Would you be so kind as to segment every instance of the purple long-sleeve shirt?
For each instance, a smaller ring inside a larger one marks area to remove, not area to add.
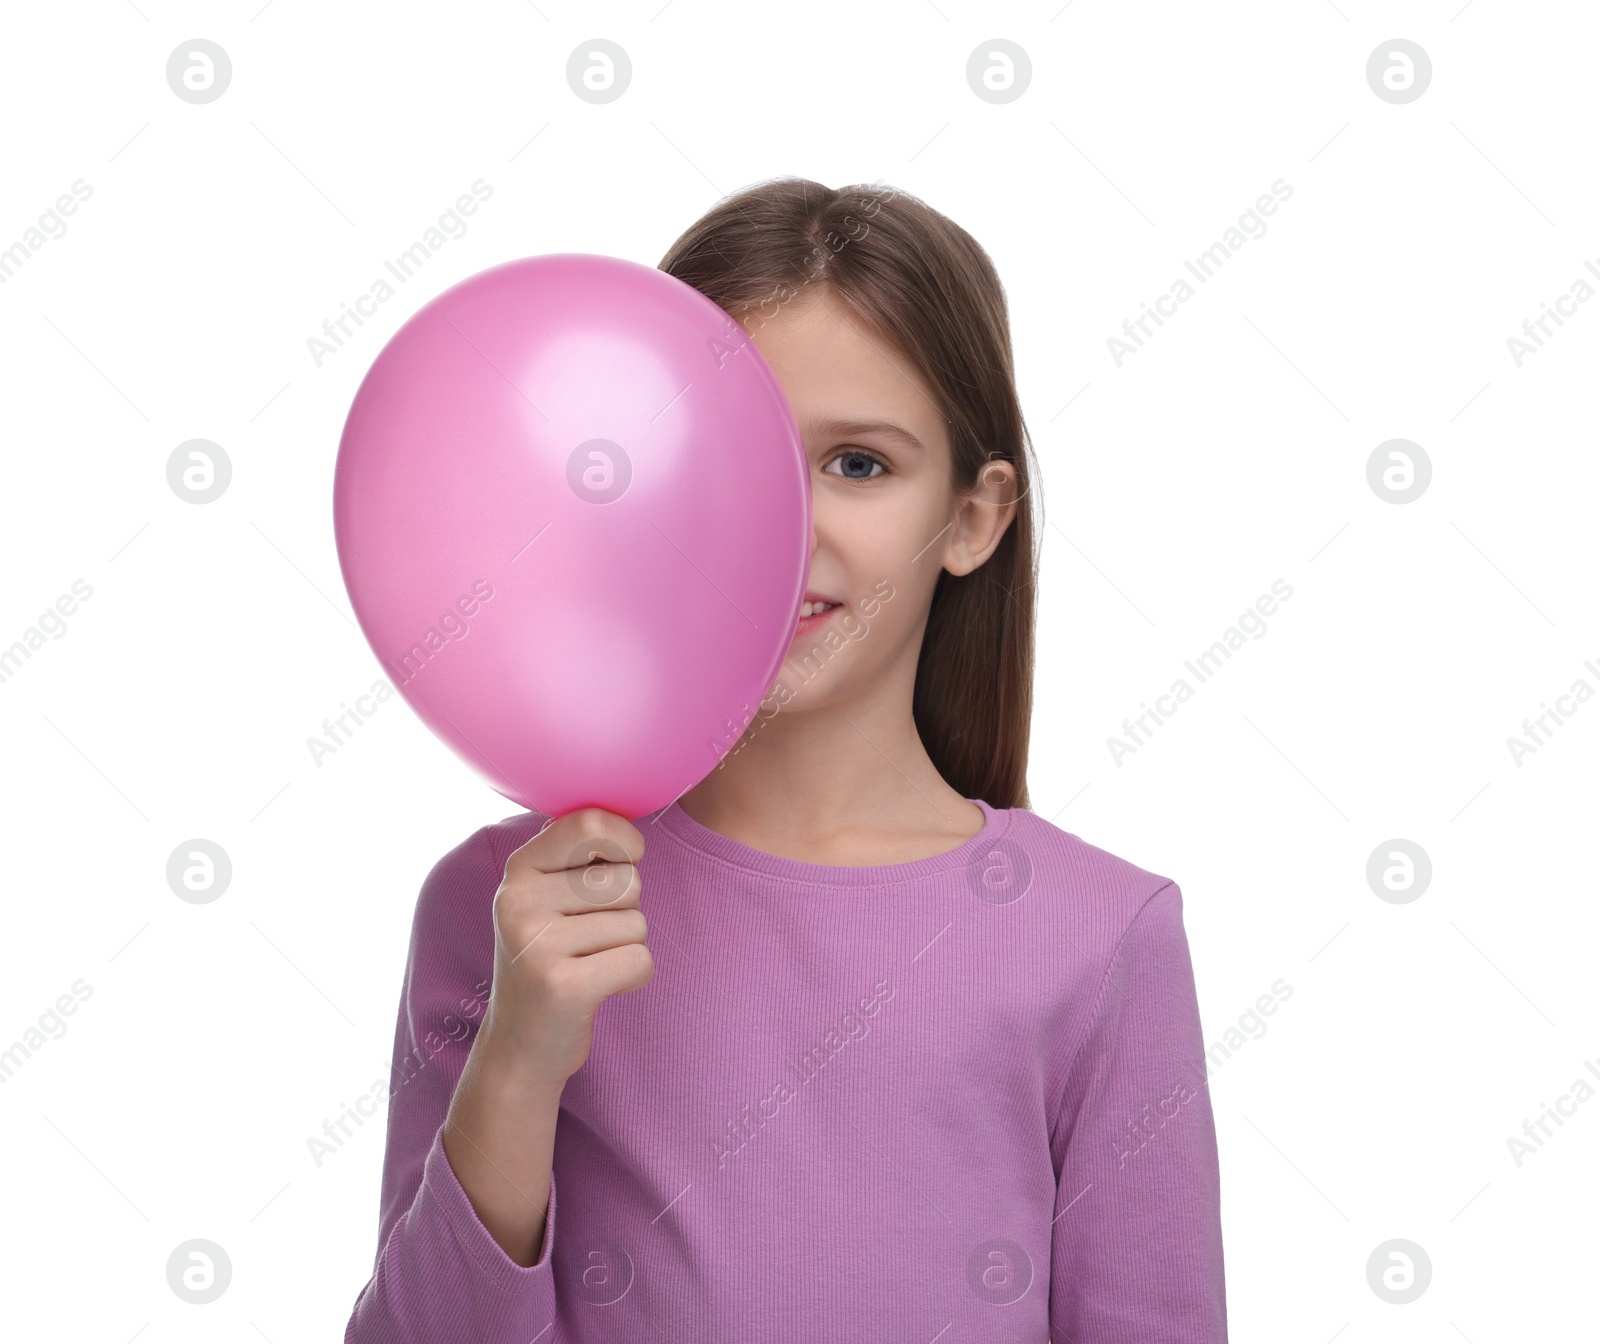
[[[647,844],[639,870],[655,979],[599,1006],[590,1056],[562,1093],[544,1240],[532,1267],[512,1262],[479,1221],[442,1148],[441,1126],[479,1024],[493,972],[492,902],[507,859],[546,819],[526,812],[480,829],[435,864],[419,893],[396,1031],[376,1268],[353,1308],[345,1344],[579,1344],[654,1340],[701,1344],[895,1343],[1222,1344],[1227,1339],[1217,1154],[1197,1000],[1177,885],[1083,841],[1024,809],[993,809],[980,800],[984,829],[947,854],[881,867],[833,867],[769,856],[701,826],[674,804],[637,822]]]

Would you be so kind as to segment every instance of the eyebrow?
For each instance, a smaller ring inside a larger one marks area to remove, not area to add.
[[[818,435],[847,437],[865,434],[879,434],[920,452],[926,452],[924,444],[906,428],[892,422],[876,420],[855,420],[831,418],[811,421],[810,426]]]

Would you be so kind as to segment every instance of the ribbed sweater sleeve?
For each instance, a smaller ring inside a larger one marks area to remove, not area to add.
[[[1065,1073],[1051,1137],[1052,1155],[1059,1174],[1053,1235],[1049,1315],[1054,1339],[1079,1344],[1224,1344],[1227,1338],[1217,1147],[1206,1079],[1204,1043],[1178,885],[1169,882],[1144,900],[1112,953],[1086,1030]]]
[[[493,965],[492,899],[504,872],[486,827],[446,854],[427,875],[417,901],[394,1040],[377,1255],[373,1275],[358,1296],[345,1332],[345,1344],[519,1344],[552,1339],[555,1303],[551,1258],[557,1212],[554,1177],[538,1262],[524,1268],[511,1259],[482,1225],[443,1148],[443,1122],[486,1006]]]

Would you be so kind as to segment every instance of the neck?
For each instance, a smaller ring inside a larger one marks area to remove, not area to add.
[[[801,846],[818,836],[960,829],[968,825],[972,806],[939,775],[917,732],[911,709],[911,686],[882,685],[874,693],[845,707],[780,708],[767,719],[756,718],[735,751],[677,801],[690,818],[720,833],[765,849]]]

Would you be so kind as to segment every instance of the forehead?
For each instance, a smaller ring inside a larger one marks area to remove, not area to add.
[[[845,432],[849,426],[881,421],[902,426],[930,449],[945,444],[944,421],[931,388],[905,356],[824,289],[795,297],[776,312],[754,310],[744,318],[755,344],[773,369],[804,431],[817,434]]]

